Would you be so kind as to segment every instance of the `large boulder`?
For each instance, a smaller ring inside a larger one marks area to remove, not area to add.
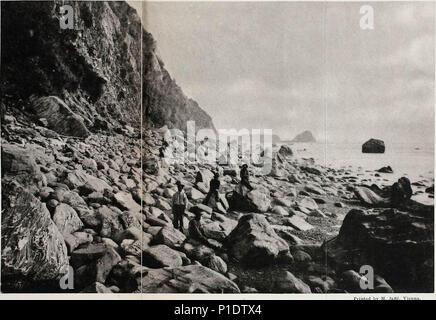
[[[383,141],[378,139],[370,139],[362,145],[362,153],[384,153],[385,151],[385,145]]]
[[[71,263],[74,268],[75,274],[75,288],[79,290],[92,283],[96,282],[105,283],[108,276],[114,266],[118,264],[122,259],[115,249],[102,243],[99,244],[90,244],[73,252],[71,258]]]
[[[267,265],[273,263],[276,259],[289,252],[289,247],[285,240],[279,237],[271,226],[263,216],[254,214],[249,214],[240,218],[238,224],[235,228],[224,241],[225,245],[228,249],[231,255],[238,260],[249,265]]]
[[[89,174],[82,170],[75,170],[75,171],[68,173],[65,183],[72,189],[76,188],[82,190],[80,191],[86,194],[90,194],[94,192],[104,192],[105,190],[112,191],[113,189],[108,184],[108,183],[103,180],[93,176]]]
[[[265,193],[260,191],[260,190],[255,189],[257,190],[250,191],[247,195],[247,197],[249,201],[254,207],[256,212],[267,212],[271,205],[271,202],[269,198]]]
[[[249,192],[243,196],[239,193],[235,191],[228,192],[226,195],[226,199],[229,205],[229,208],[235,210],[239,210],[247,212],[261,212],[263,213],[268,211],[271,205],[271,201],[267,194],[259,190],[255,189],[255,190]]]
[[[53,220],[59,230],[63,234],[71,234],[79,230],[84,226],[77,213],[72,207],[67,204],[61,203],[56,208],[53,216]]]
[[[126,192],[120,191],[114,195],[114,197],[118,205],[124,210],[128,210],[132,212],[136,212],[137,213],[141,211],[141,207],[133,198],[131,194]]]
[[[142,261],[143,265],[151,268],[174,267],[182,266],[183,262],[179,252],[165,245],[157,245],[145,248],[143,248],[142,257]]]
[[[354,193],[357,199],[358,199],[363,203],[367,205],[378,206],[385,206],[389,204],[390,200],[389,198],[385,197],[382,196],[374,192],[371,188],[364,186],[359,186],[354,189]]]
[[[120,213],[116,210],[112,210],[115,208],[110,208],[106,206],[101,206],[103,207],[98,208],[97,212],[96,217],[101,223],[100,236],[105,237],[112,238],[120,232],[124,230],[120,219]]]
[[[35,174],[40,172],[39,168],[35,161],[35,156],[29,148],[25,148],[17,145],[7,144],[2,145],[1,163],[2,175],[8,174],[13,176],[24,174],[26,175],[31,174]]]
[[[221,274],[206,267],[197,265],[190,265],[174,268],[165,268],[150,270],[142,277],[140,291],[142,292],[155,293],[240,293],[238,286],[233,282]]]
[[[35,147],[35,145],[27,145],[24,147],[11,144],[2,143],[1,162],[1,167],[2,183],[4,184],[8,181],[16,181],[26,186],[29,191],[33,194],[38,191],[41,187],[46,185],[48,179],[40,172],[39,164],[48,163],[52,162],[53,158],[45,155],[43,149]]]
[[[48,97],[43,97],[31,99],[31,104],[30,102],[31,109],[37,117],[39,119],[43,118],[47,120],[47,127],[58,133],[67,136],[86,137],[90,134],[84,123],[83,118],[76,114],[59,98],[55,96],[46,96]]]
[[[284,158],[293,156],[293,152],[290,146],[288,145],[282,145],[279,150],[278,153],[279,154],[284,157]]]
[[[382,189],[375,185],[369,186],[359,186],[355,188],[354,192],[356,197],[362,202],[367,205],[376,206],[399,206],[408,204],[413,193],[410,181],[407,177],[402,177],[391,186],[386,187]]]
[[[162,228],[161,228],[152,241],[158,244],[162,244],[166,245],[171,248],[175,249],[181,247],[181,246],[186,239],[186,236],[180,231],[176,229],[171,226],[166,226]]]
[[[422,206],[413,212],[404,212],[393,209],[389,209],[382,212],[369,212],[353,209],[346,215],[338,236],[327,242],[322,246],[331,266],[340,268],[359,270],[362,265],[371,265],[377,274],[382,275],[391,285],[403,288],[408,288],[422,292],[433,291],[433,267],[434,243],[433,206]]]
[[[51,280],[59,278],[63,274],[60,274],[68,264],[67,249],[63,237],[50,217],[50,213],[44,204],[28,192],[24,191],[19,193],[11,206],[4,209],[2,213],[1,242],[2,252],[1,256],[2,266],[2,277],[7,276],[14,276],[23,277],[27,280]]]
[[[274,275],[273,282],[273,291],[276,293],[312,293],[310,287],[300,279],[295,276],[291,272],[283,270]]]

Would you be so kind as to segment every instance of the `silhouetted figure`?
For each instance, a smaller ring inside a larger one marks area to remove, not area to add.
[[[246,164],[245,163],[242,167],[240,172],[241,184],[249,189],[250,191],[254,189],[253,188],[250,184],[249,180],[249,176],[248,165]]]
[[[195,185],[197,185],[199,183],[203,182],[202,175],[200,171],[198,171],[196,175],[195,181]]]
[[[214,177],[210,182],[210,188],[208,193],[203,201],[203,204],[207,205],[209,201],[212,196],[215,196],[215,200],[218,201],[219,193],[220,182],[218,173],[216,173],[215,172]]]
[[[172,200],[173,218],[173,222],[174,228],[178,229],[183,232],[183,218],[184,214],[188,201],[187,197],[183,189],[184,185],[178,181],[177,183],[178,191],[173,195]]]

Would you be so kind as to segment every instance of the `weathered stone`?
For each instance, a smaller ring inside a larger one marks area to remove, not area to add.
[[[154,238],[153,242],[157,244],[164,244],[173,249],[180,248],[183,243],[186,239],[186,236],[181,232],[180,231],[169,226],[164,226],[166,227],[160,228],[160,230]]]
[[[103,192],[106,190],[112,191],[112,187],[111,187],[104,181],[89,174],[82,170],[75,170],[67,175],[67,178],[65,182],[70,188],[80,188],[87,194],[94,192]]]
[[[72,266],[75,268],[77,268],[83,265],[87,265],[103,256],[106,252],[108,247],[102,243],[97,244],[89,244],[83,247],[72,252],[70,261]]]
[[[336,284],[334,280],[331,278],[327,276],[321,276],[319,277],[311,275],[309,276],[308,276],[306,281],[312,289],[312,291],[316,289],[316,288],[320,288],[323,293],[326,293],[335,288]]]
[[[293,152],[290,146],[286,145],[282,145],[279,150],[278,153],[282,156],[286,158],[286,157],[290,157],[293,156]]]
[[[240,291],[236,284],[219,273],[203,266],[193,265],[189,265],[180,267],[149,270],[147,274],[143,276],[141,283],[141,292],[158,293],[239,293]]]
[[[120,207],[125,210],[129,210],[133,212],[140,212],[141,210],[141,206],[133,199],[131,194],[121,191],[114,195],[115,199]]]
[[[82,160],[82,167],[86,169],[89,169],[93,171],[97,171],[97,164],[95,160],[94,159],[86,158]]]
[[[371,139],[367,141],[362,145],[362,153],[384,153],[385,151],[385,145],[383,141],[378,139]]]
[[[60,272],[68,265],[67,249],[65,245],[63,237],[54,223],[50,218],[50,214],[44,204],[27,192],[23,191],[17,197],[13,203],[12,207],[3,208],[2,217],[1,243],[2,247],[2,276],[23,276],[31,280],[48,280],[55,279],[61,276]]]
[[[326,193],[322,188],[314,184],[308,184],[305,186],[305,190],[311,193],[319,195],[325,195]]]
[[[293,216],[287,219],[287,223],[296,229],[302,231],[307,231],[313,228],[313,226],[308,223],[302,218],[298,216],[294,215]]]
[[[273,213],[283,216],[288,216],[289,214],[289,212],[281,206],[274,206],[272,210]]]
[[[261,192],[260,190],[253,190],[247,194],[247,198],[252,201],[251,202],[254,206],[257,211],[262,212],[267,212],[270,207],[270,200],[266,194]]]
[[[171,210],[171,205],[166,201],[160,198],[157,201],[156,205],[158,208],[162,210],[167,211]]]
[[[312,293],[310,287],[300,279],[294,276],[291,272],[287,271],[281,271],[274,275],[273,284],[274,292],[283,293]]]
[[[182,266],[183,263],[180,254],[176,251],[165,245],[157,245],[146,248],[143,248],[142,259],[143,265],[147,266],[151,268],[174,267]]]
[[[209,255],[206,260],[201,261],[203,265],[209,268],[222,274],[226,274],[227,270],[227,265],[222,258],[214,254],[213,255]]]
[[[195,188],[193,187],[189,188],[187,188],[186,193],[189,199],[195,200],[199,200],[204,198],[205,196],[204,194]]]
[[[433,243],[434,237],[433,214],[433,206],[420,206],[408,213],[392,209],[386,210],[381,213],[376,212],[372,213],[354,209],[347,214],[344,220],[338,236],[327,242],[323,246],[323,250],[332,264],[357,270],[363,265],[371,265],[377,273],[386,278],[388,282],[395,286],[406,287],[412,287],[421,292],[426,292],[433,289],[433,269],[425,267],[425,262],[429,259],[433,259]]]
[[[32,99],[30,105],[32,111],[36,114],[38,118],[45,118],[47,121],[47,126],[56,132],[63,135],[81,137],[86,137],[90,134],[83,121],[83,118],[76,114],[59,98],[55,96],[49,96]]]
[[[61,202],[56,208],[53,216],[53,220],[59,230],[63,234],[71,234],[76,231],[80,230],[84,226],[82,222],[74,209],[70,206]]]
[[[228,249],[230,254],[242,262],[251,265],[266,265],[272,263],[281,254],[283,254],[289,251],[289,247],[285,240],[279,237],[263,216],[253,214],[249,214],[240,218],[236,227],[225,240],[225,245]]]
[[[317,204],[312,198],[308,197],[303,197],[298,201],[297,202],[297,206],[300,208],[305,208],[311,210],[319,209]]]
[[[115,235],[123,230],[118,213],[106,206],[102,206],[97,210],[97,214],[101,222],[101,228],[100,235],[103,237],[113,238]]]

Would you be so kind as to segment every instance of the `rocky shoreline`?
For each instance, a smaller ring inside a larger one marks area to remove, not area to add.
[[[194,100],[188,98],[170,75],[157,53],[157,43],[144,28],[136,11],[123,1],[57,1],[1,2],[2,32],[1,125],[2,210],[1,215],[1,292],[99,293],[274,293],[431,292],[434,288],[434,206],[423,205],[410,199],[412,194],[427,194],[433,197],[435,179],[416,181],[400,180],[394,185],[383,185],[382,172],[322,167],[311,159],[297,158],[292,145],[275,146],[271,159],[273,166],[271,173],[263,174],[258,166],[250,166],[251,184],[256,188],[239,200],[232,195],[239,182],[239,167],[209,165],[190,162],[162,167],[159,154],[166,126],[184,131],[188,121],[195,121],[196,128],[215,128],[212,119]],[[183,182],[190,203],[185,213],[183,232],[174,229],[171,203],[178,181]],[[188,222],[195,217],[195,210],[202,212],[202,225],[209,245],[197,243],[188,234]],[[220,198],[214,204],[202,205],[215,170],[220,173]],[[74,28],[66,30],[59,27],[60,9],[66,3],[74,9]],[[360,272],[370,266],[375,275],[364,279]],[[313,141],[311,134],[304,133],[298,140]],[[373,279],[373,286],[364,290],[361,285]]]
[[[271,175],[262,175],[253,170],[251,182],[255,189],[248,195],[249,206],[243,203],[235,211],[224,195],[233,191],[238,183],[238,168],[223,166],[221,173],[221,202],[211,207],[202,204],[214,166],[195,164],[160,166],[158,156],[163,130],[143,130],[143,159],[139,128],[123,127],[116,133],[92,133],[86,138],[65,137],[49,129],[6,115],[2,130],[2,292],[66,292],[59,288],[59,281],[69,265],[74,271],[74,292],[234,292],[254,293],[427,292],[433,288],[433,206],[425,206],[412,201],[391,208],[366,205],[354,195],[360,183],[359,175],[348,170],[335,170],[317,165],[310,159],[297,159],[286,146],[273,153],[274,165]],[[184,234],[172,227],[171,197],[176,191],[176,181],[183,181],[191,205],[202,209],[204,232],[213,244],[213,248],[190,239],[186,227],[195,214],[188,209],[184,218]],[[371,265],[374,269],[374,289],[367,291],[361,290],[359,270],[362,265]],[[203,179],[203,185],[194,184],[198,171]]]

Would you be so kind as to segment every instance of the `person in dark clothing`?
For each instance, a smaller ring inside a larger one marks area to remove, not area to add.
[[[219,194],[219,189],[220,185],[219,174],[215,172],[214,177],[210,182],[210,188],[208,193],[203,201],[203,204],[207,205],[209,201],[212,196],[215,196],[215,199],[218,200]]]
[[[183,218],[186,207],[188,200],[186,195],[183,189],[184,185],[178,181],[177,183],[178,191],[174,194],[172,199],[173,215],[173,224],[174,228],[178,229],[183,232]]]
[[[202,213],[200,209],[196,210],[195,211],[195,218],[191,219],[189,223],[189,230],[188,228],[190,238],[200,242],[208,245],[209,243],[207,238],[204,234],[203,230],[201,226],[201,219]]]
[[[249,189],[250,191],[254,189],[253,188],[250,184],[249,179],[248,165],[246,164],[245,163],[242,167],[240,172],[241,184]]]
[[[195,186],[199,183],[203,182],[202,175],[200,171],[198,171],[196,175],[195,181],[194,185],[195,183]]]
[[[165,153],[165,147],[163,146],[162,145],[159,149],[159,156],[161,159],[165,157],[164,151]]]
[[[165,148],[169,146],[168,142],[164,139],[166,138],[162,138],[162,143],[161,143],[163,148],[165,149]]]

